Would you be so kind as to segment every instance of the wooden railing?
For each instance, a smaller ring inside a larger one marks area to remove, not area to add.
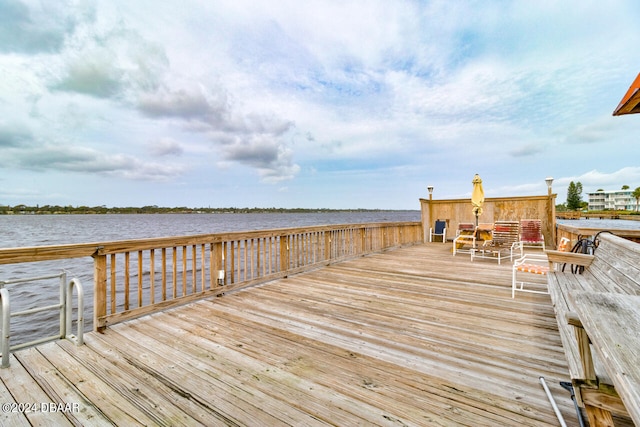
[[[217,295],[346,259],[398,246],[417,243],[424,240],[421,222],[399,222],[338,225],[187,236],[27,248],[0,249],[0,264],[38,261],[90,256],[94,258],[94,329],[99,330],[115,323],[208,296]]]
[[[568,211],[565,212],[556,212],[556,217],[559,219],[571,219],[569,220],[578,219],[626,219],[631,216],[618,213],[614,211],[608,212],[594,212]]]
[[[557,237],[558,241],[564,237],[568,238],[571,242],[572,247],[579,239],[594,236],[599,232],[606,231],[637,243],[640,243],[640,230],[626,229],[614,229],[590,227],[578,227],[566,224],[557,224]]]

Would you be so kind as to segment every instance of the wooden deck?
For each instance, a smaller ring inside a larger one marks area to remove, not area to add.
[[[3,411],[0,421],[3,425],[229,425],[264,426],[287,425],[380,425],[559,426],[538,378],[544,375],[569,426],[578,425],[569,394],[557,384],[569,378],[549,295],[519,294],[511,300],[510,264],[483,260],[471,262],[468,255],[451,256],[451,245],[433,244],[408,247],[355,259],[208,300],[204,300],[109,327],[104,333],[85,334],[86,345],[78,347],[64,340],[16,352],[8,369],[0,370],[0,401],[35,404],[37,411],[23,414]],[[56,412],[42,412],[41,402],[61,404]]]

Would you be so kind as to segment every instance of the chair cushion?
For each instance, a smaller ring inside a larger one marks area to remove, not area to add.
[[[558,250],[564,252],[568,252],[570,249],[570,240],[566,238],[562,238],[558,247]]]
[[[548,273],[549,272],[549,268],[548,266],[544,266],[533,264],[523,264],[515,267],[517,271],[519,271],[531,273],[544,275]]]

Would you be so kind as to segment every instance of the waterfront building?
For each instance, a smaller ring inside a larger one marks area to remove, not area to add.
[[[588,210],[636,210],[636,202],[632,195],[633,190],[603,190],[587,194],[589,198],[588,205]]]

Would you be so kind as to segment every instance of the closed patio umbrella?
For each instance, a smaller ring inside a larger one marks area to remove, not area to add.
[[[478,225],[478,218],[482,211],[482,206],[484,202],[484,191],[482,185],[482,181],[479,175],[475,174],[472,182],[473,186],[471,201],[473,208],[473,213],[475,214],[476,222],[476,228]]]

